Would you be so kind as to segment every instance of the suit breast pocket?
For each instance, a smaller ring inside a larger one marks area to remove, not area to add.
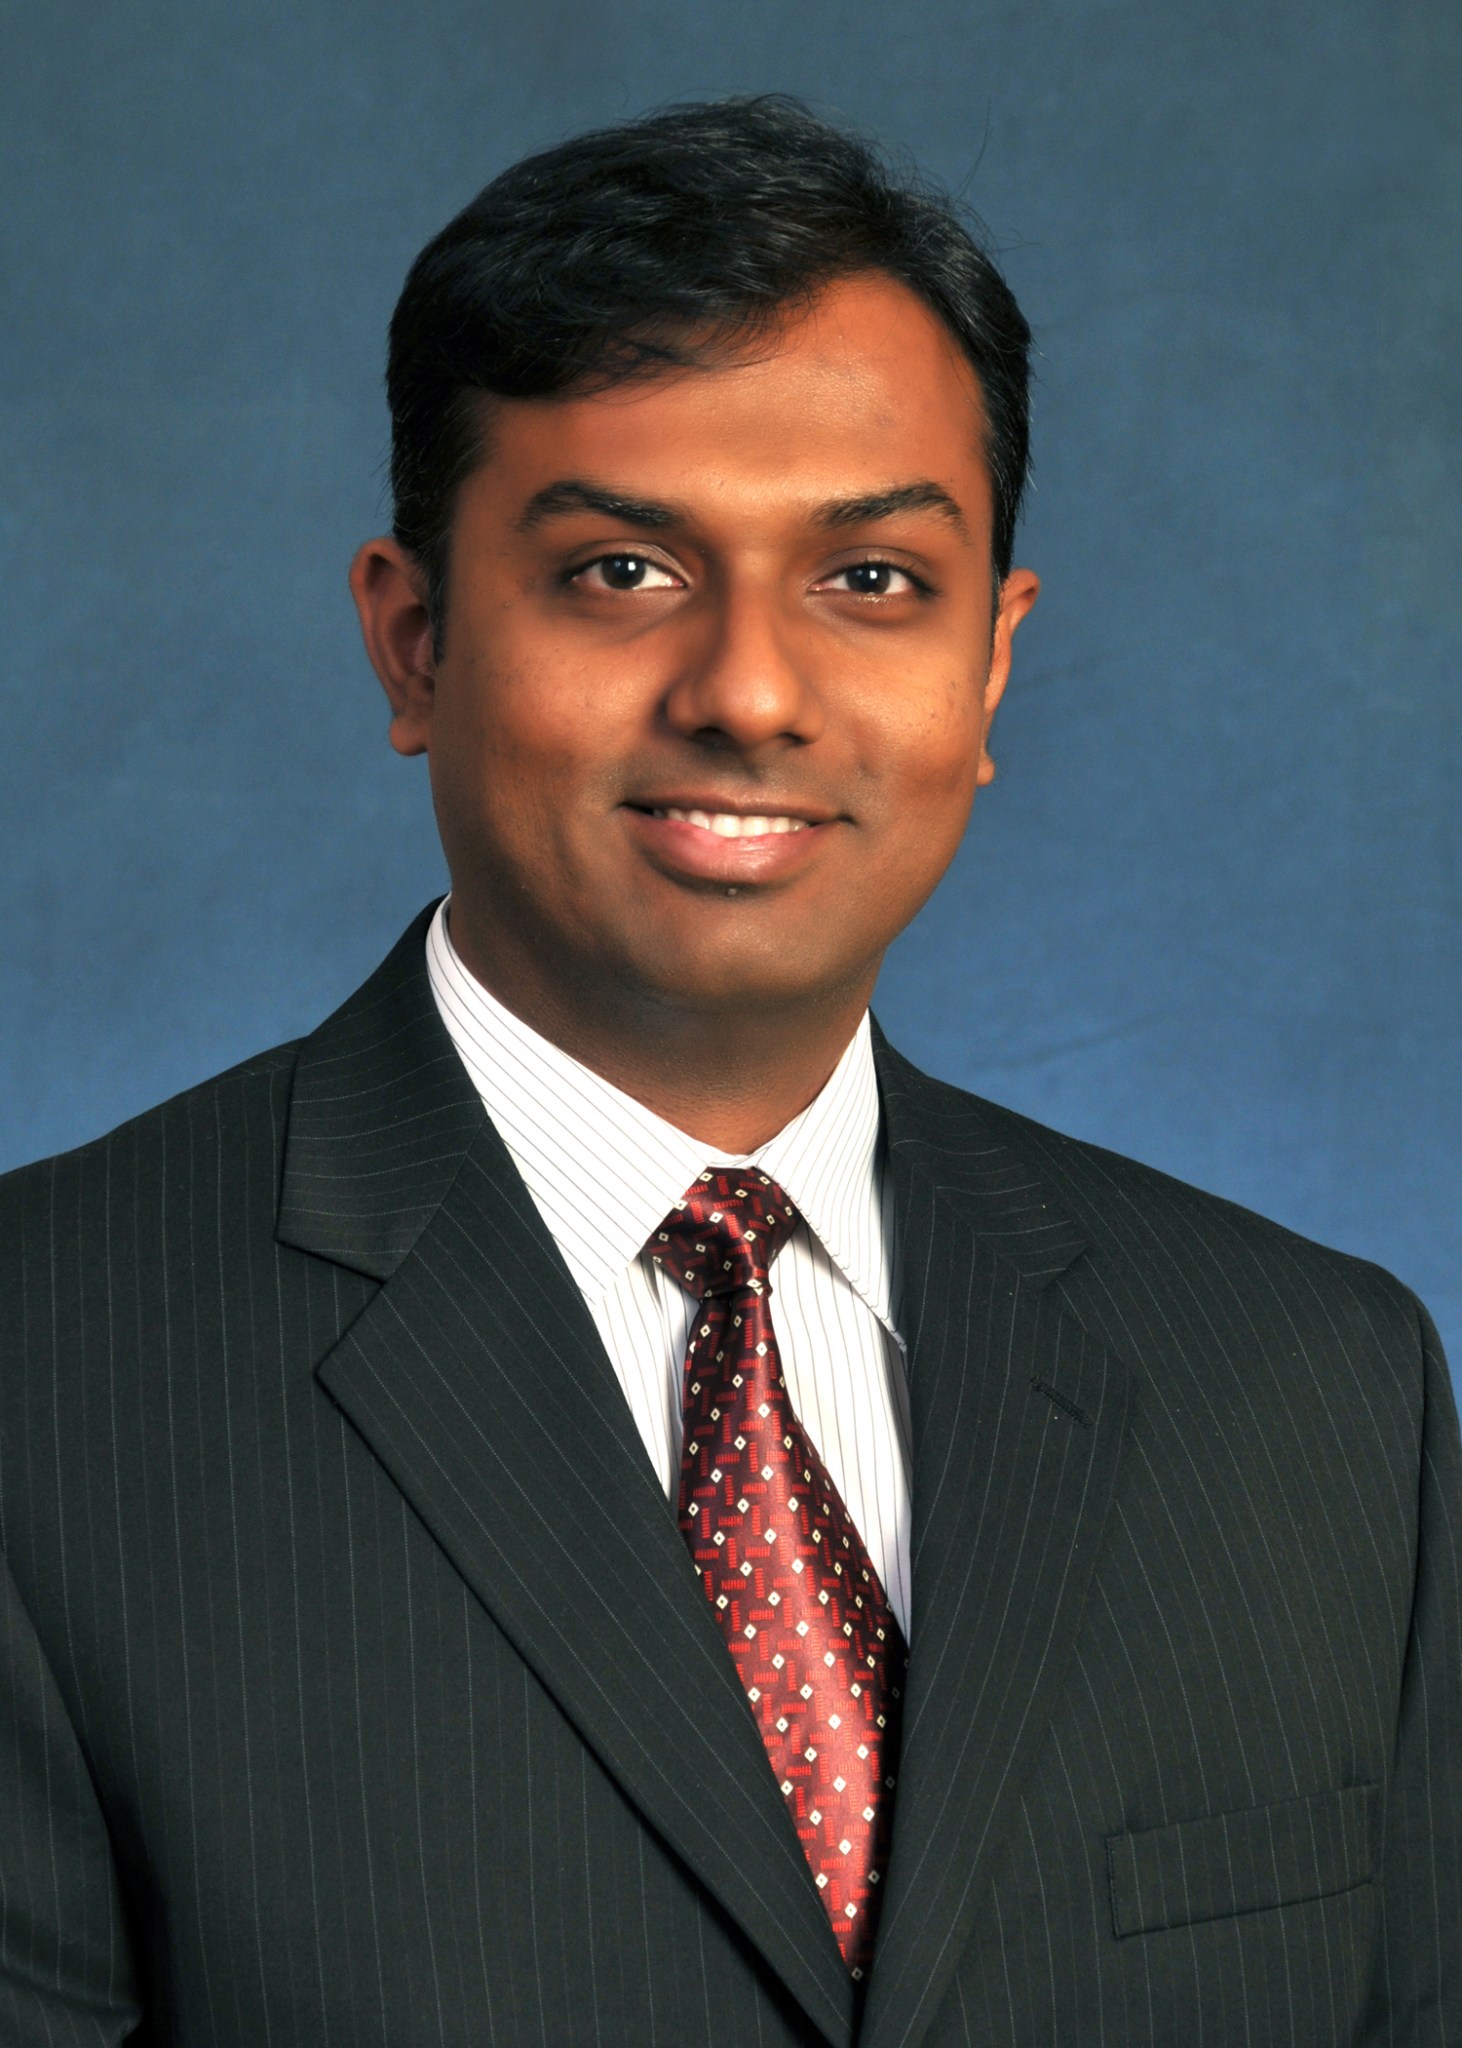
[[[1377,1789],[1365,1785],[1108,1837],[1106,1842],[1114,1931],[1119,1938],[1320,1899],[1368,1883],[1374,1872]]]

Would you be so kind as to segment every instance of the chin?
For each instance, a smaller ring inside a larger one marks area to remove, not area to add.
[[[745,1009],[748,1004],[763,1008],[814,1007],[826,1000],[846,1000],[847,992],[872,971],[865,958],[850,966],[810,959],[804,938],[797,934],[771,947],[763,942],[739,946],[731,942],[709,954],[686,948],[649,962],[639,961],[637,979],[645,994],[667,1006],[710,1016]]]

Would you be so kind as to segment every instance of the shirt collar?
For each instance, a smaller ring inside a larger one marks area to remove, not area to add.
[[[847,1281],[893,1334],[888,1223],[880,1164],[880,1114],[868,1016],[864,1017],[832,1075],[814,1101],[750,1158],[719,1153],[670,1123],[553,1044],[503,1005],[464,967],[451,941],[444,900],[427,931],[427,964],[433,995],[455,1047],[587,1301],[595,1305],[622,1275],[675,1202],[708,1165],[754,1164],[777,1180]]]

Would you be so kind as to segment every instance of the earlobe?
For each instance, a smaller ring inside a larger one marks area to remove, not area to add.
[[[416,560],[392,538],[383,537],[363,543],[350,566],[349,581],[367,653],[391,706],[390,743],[403,756],[428,752],[435,697],[435,665],[424,573]]]

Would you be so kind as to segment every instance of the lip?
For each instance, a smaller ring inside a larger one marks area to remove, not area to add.
[[[825,807],[798,800],[783,800],[770,795],[736,796],[686,786],[627,799],[628,807],[647,812],[655,810],[695,810],[739,816],[789,816],[811,825],[835,822],[837,813]]]
[[[706,793],[676,792],[623,806],[631,837],[662,871],[679,878],[736,887],[784,880],[798,872],[821,850],[838,817],[800,804],[779,805],[773,798],[731,800]],[[785,817],[797,820],[797,829],[727,838],[687,819],[662,815],[671,810],[751,817]]]

